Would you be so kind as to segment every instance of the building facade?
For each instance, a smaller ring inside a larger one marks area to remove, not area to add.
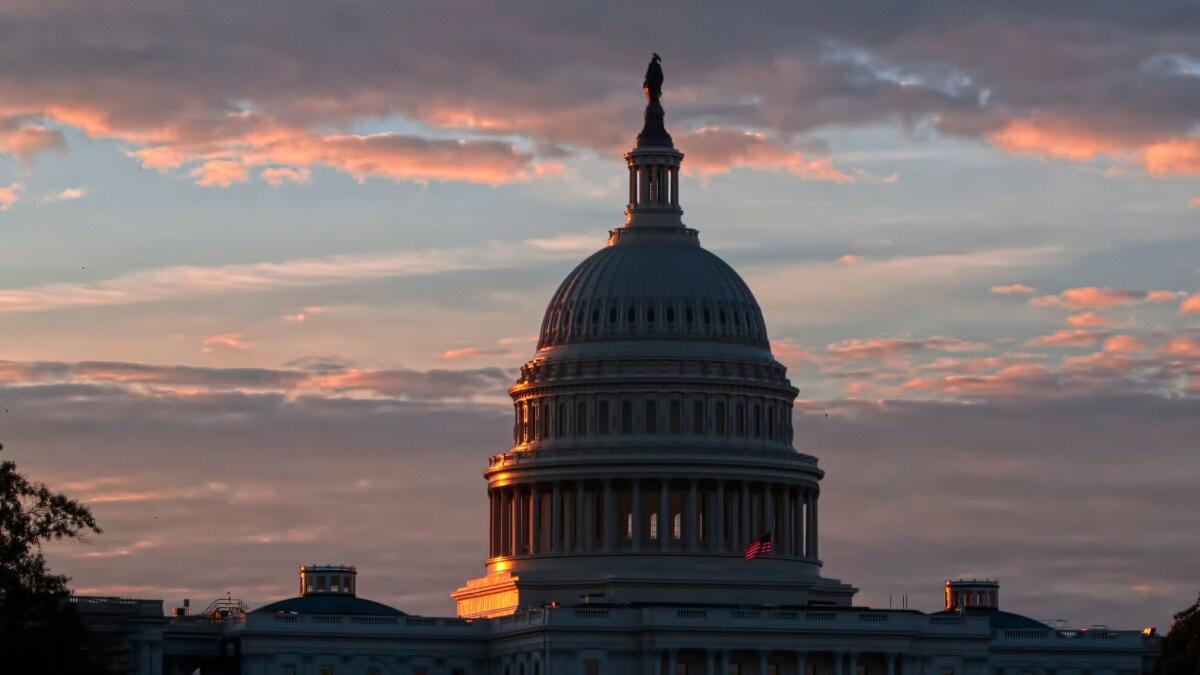
[[[483,575],[453,591],[456,617],[417,617],[357,597],[353,567],[302,567],[300,596],[251,611],[175,618],[161,633],[165,673],[233,672],[257,675],[592,675],[631,673],[650,675],[1131,675],[1151,670],[1158,639],[1136,631],[1060,630],[1000,609],[996,581],[947,581],[945,611],[879,610],[854,605],[855,587],[826,574],[819,554],[821,471],[816,458],[795,449],[792,411],[797,392],[771,352],[763,316],[751,291],[732,268],[700,245],[698,232],[682,223],[679,174],[683,158],[665,127],[658,62],[651,62],[643,130],[626,156],[629,194],[625,222],[565,279],[547,306],[536,351],[509,392],[514,406],[512,447],[492,457],[486,467],[489,537]],[[747,562],[742,549],[752,541],[771,542],[771,552]]]

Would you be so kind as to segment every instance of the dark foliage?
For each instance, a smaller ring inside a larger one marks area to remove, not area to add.
[[[2,670],[23,675],[100,673],[97,647],[72,605],[68,602],[67,577],[49,573],[41,547],[43,542],[80,537],[86,532],[101,533],[88,508],[62,494],[53,493],[46,485],[31,482],[19,474],[14,462],[0,462],[0,652],[3,656]]]
[[[1162,642],[1162,653],[1156,669],[1156,675],[1200,675],[1200,596],[1192,605],[1174,616],[1175,620],[1168,634]]]

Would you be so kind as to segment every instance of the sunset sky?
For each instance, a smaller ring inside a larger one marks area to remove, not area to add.
[[[652,50],[663,56],[666,121],[684,158],[683,220],[742,274],[762,305],[775,352],[798,389],[796,447],[821,458],[824,574],[859,585],[858,603],[939,609],[944,578],[999,577],[1004,608],[1073,625],[1165,626],[1200,588],[1200,11],[1195,2],[936,2],[764,5],[673,3],[379,3],[0,0],[0,442],[25,473],[89,502],[106,533],[49,549],[53,570],[70,575],[77,592],[206,602],[228,591],[254,605],[292,595],[299,563],[358,564],[361,594],[413,613],[453,613],[448,592],[480,572],[486,549],[485,460],[511,443],[507,388],[531,353],[542,312],[558,282],[621,222],[627,180],[621,155],[641,126],[641,76]]]

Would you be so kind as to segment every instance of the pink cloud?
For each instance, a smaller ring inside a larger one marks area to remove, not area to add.
[[[812,355],[795,341],[789,339],[771,340],[771,350],[774,356],[781,362],[789,366],[797,366],[812,359]]]
[[[1019,283],[1013,283],[1015,284],[994,286],[990,289],[993,294],[1007,295],[1012,294],[1032,294],[1036,293],[1036,289],[1032,287]]]
[[[1143,351],[1147,347],[1143,341],[1128,335],[1114,335],[1105,340],[1103,344],[1103,348],[1104,352],[1129,354]]]
[[[1200,360],[1200,339],[1184,336],[1178,336],[1167,341],[1160,347],[1160,351],[1165,355],[1172,357]]]
[[[1176,138],[1153,144],[1145,148],[1144,155],[1144,161],[1147,171],[1153,175],[1164,176],[1175,174],[1200,174],[1200,139],[1194,138]]]
[[[36,154],[50,150],[61,150],[65,149],[65,143],[61,132],[36,125],[25,125],[18,119],[0,119],[0,152],[8,152],[17,157],[21,162],[26,163]]]
[[[893,361],[924,348],[924,342],[915,340],[887,338],[875,338],[873,339],[848,339],[828,344],[824,352],[824,356],[835,361],[850,361],[873,360]]]
[[[22,184],[14,182],[6,186],[0,186],[0,211],[6,210],[18,201],[18,192],[22,190]]]
[[[1073,327],[1080,328],[1100,328],[1109,327],[1116,324],[1116,322],[1093,311],[1086,311],[1081,313],[1070,315],[1066,318],[1066,322]]]
[[[1104,309],[1143,302],[1166,302],[1176,297],[1175,292],[1163,290],[1148,291],[1136,290],[1115,290],[1105,287],[1079,287],[1065,290],[1056,295],[1039,296],[1030,300],[1028,304],[1038,307],[1049,307],[1073,310],[1090,309]]]
[[[261,177],[268,183],[274,186],[278,186],[286,182],[298,184],[306,183],[310,179],[311,173],[309,169],[302,167],[298,168],[292,167],[266,167],[260,173]]]
[[[1180,314],[1187,314],[1200,313],[1200,293],[1196,293],[1185,299],[1181,303],[1178,310]]]
[[[855,182],[855,177],[845,173],[826,158],[807,158],[801,152],[784,147],[761,133],[734,131],[710,127],[698,131],[677,134],[677,145],[687,148],[688,158],[684,165],[685,172],[695,172],[703,179],[739,168],[774,171],[786,171],[804,180],[833,182],[839,184]]]
[[[235,183],[245,182],[247,178],[247,166],[235,161],[223,160],[210,160],[195,168],[190,173],[199,185],[209,187],[215,186],[225,188]]]
[[[481,355],[483,353],[478,348],[470,347],[463,347],[450,349],[440,352],[437,356],[438,359],[444,361],[452,361],[463,360],[473,358]]]
[[[1075,329],[1071,330],[1061,329],[1047,335],[1039,336],[1026,341],[1025,345],[1031,347],[1081,347],[1094,345],[1100,339],[1108,334],[1101,331]]]
[[[1038,154],[1071,161],[1088,161],[1099,155],[1121,153],[1128,145],[1116,137],[1092,130],[1075,123],[1038,121],[1026,119],[1014,119],[989,135],[988,140],[994,145],[1009,152],[1024,154]]]
[[[847,254],[842,256],[838,259],[838,263],[845,266],[853,266],[864,262],[864,258],[860,256]]]
[[[204,338],[202,342],[202,352],[207,353],[211,353],[221,349],[244,351],[252,349],[255,344],[240,333],[231,332],[210,335]]]

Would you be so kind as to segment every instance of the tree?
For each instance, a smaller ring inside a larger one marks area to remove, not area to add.
[[[1162,652],[1156,670],[1157,675],[1200,675],[1200,596],[1196,601],[1189,607],[1174,615],[1174,622],[1169,632],[1162,642]]]
[[[43,542],[82,537],[88,532],[101,533],[89,509],[66,495],[52,492],[45,484],[31,482],[18,472],[14,462],[0,462],[0,648],[6,672],[37,674],[42,673],[100,673],[97,647],[71,604],[67,602],[69,577],[50,573],[42,551]]]

